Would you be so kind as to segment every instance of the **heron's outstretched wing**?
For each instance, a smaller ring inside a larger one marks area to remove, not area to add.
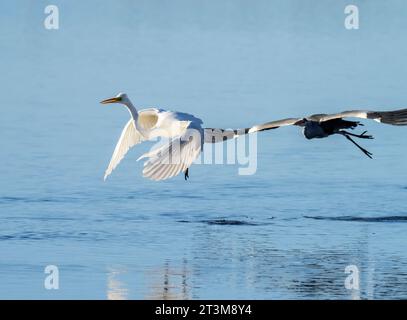
[[[373,111],[359,110],[345,111],[340,113],[334,114],[317,114],[304,118],[310,121],[324,122],[335,119],[344,118],[353,118],[372,119],[378,122],[394,125],[407,125],[407,109],[399,109],[401,110],[389,111]],[[290,118],[281,120],[274,121],[259,125],[254,126],[249,129],[248,133],[279,128],[279,127],[283,126],[294,125],[303,125],[303,118]]]
[[[128,150],[133,146],[143,141],[141,134],[137,131],[133,119],[130,119],[124,128],[122,132],[118,142],[115,148],[111,159],[107,169],[105,170],[104,181],[108,177],[124,157]]]
[[[250,128],[240,129],[230,129],[208,128],[204,128],[204,143],[215,143],[225,141],[231,139],[233,139],[245,134],[249,133]]]
[[[278,128],[282,126],[295,125],[303,120],[300,118],[289,118],[287,119],[279,120],[266,123],[260,125],[256,125],[250,128],[238,129],[228,129],[206,128],[204,130],[204,143],[215,143],[224,141],[235,138],[250,133]]]
[[[268,122],[260,125],[256,125],[249,129],[248,133],[256,132],[261,131],[279,128],[279,127],[292,125],[296,125],[302,122],[304,120],[301,118],[289,118],[285,119]]]
[[[189,168],[193,162],[199,155],[202,149],[202,130],[188,130],[183,135],[172,139],[159,148],[152,151],[141,156],[138,160],[145,158],[150,158],[144,163],[143,176],[153,180],[164,180],[175,176]]]
[[[347,111],[335,114],[321,114],[313,115],[306,118],[309,120],[323,122],[334,119],[343,118],[353,118],[372,119],[379,122],[394,125],[407,125],[407,109],[400,109],[402,110],[388,111],[375,111],[359,110]]]

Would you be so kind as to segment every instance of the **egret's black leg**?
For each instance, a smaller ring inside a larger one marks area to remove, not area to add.
[[[347,134],[343,133],[344,136],[355,145],[367,156],[372,159],[372,156],[373,154],[362,147],[358,144]]]
[[[342,131],[339,131],[339,133],[347,135],[352,136],[359,138],[366,139],[374,139],[374,137],[370,135],[366,135],[367,131],[365,131],[361,134],[359,135],[348,132],[344,130],[340,130]]]
[[[189,168],[187,168],[184,175],[184,178],[186,181],[189,177]]]

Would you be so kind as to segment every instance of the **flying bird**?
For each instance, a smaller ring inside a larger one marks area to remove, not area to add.
[[[335,114],[317,114],[302,118],[289,118],[265,123],[261,125],[257,125],[249,129],[248,133],[280,128],[278,127],[293,125],[303,127],[303,134],[308,139],[321,138],[325,138],[335,134],[342,135],[360,149],[364,154],[370,158],[372,158],[372,153],[362,147],[351,138],[354,137],[364,139],[373,139],[373,136],[366,134],[367,130],[359,134],[355,134],[348,131],[345,129],[351,129],[351,130],[364,125],[358,121],[354,121],[344,120],[344,118],[352,118],[371,119],[378,122],[398,126],[402,126],[407,125],[407,109],[400,109],[402,110],[388,111],[366,111],[360,110],[346,111]]]
[[[168,138],[168,142],[157,148],[142,155],[138,160],[148,158],[148,160],[144,163],[143,176],[153,180],[164,180],[175,176],[184,171],[185,181],[189,176],[189,168],[202,150],[204,143],[214,143],[223,141],[237,137],[241,134],[247,134],[249,129],[240,129],[235,130],[229,129],[224,129],[202,128],[202,120],[192,115],[186,113],[169,111],[161,109],[153,108],[137,110],[125,93],[119,93],[117,96],[101,101],[102,104],[118,103],[124,105],[128,110],[130,114],[130,119],[125,126],[115,148],[109,164],[104,176],[104,181],[110,175],[124,157],[130,148],[144,141],[151,140],[158,137]]]
[[[108,177],[124,157],[130,148],[144,141],[152,140],[157,137],[168,138],[168,143],[142,155],[138,160],[148,158],[144,163],[143,176],[153,180],[164,180],[175,176],[182,172],[186,181],[189,176],[189,169],[193,162],[201,153],[204,143],[215,143],[235,138],[241,135],[279,128],[279,127],[293,125],[303,127],[303,134],[307,139],[324,138],[337,134],[344,136],[371,159],[373,154],[359,145],[352,137],[363,139],[374,139],[365,131],[360,134],[355,134],[348,131],[364,125],[358,121],[343,120],[346,118],[352,118],[371,119],[381,123],[399,126],[407,125],[407,109],[392,111],[364,111],[360,110],[346,111],[335,114],[317,114],[302,118],[289,118],[270,122],[243,129],[219,129],[202,127],[202,120],[188,113],[176,112],[155,108],[144,109],[138,111],[125,93],[119,93],[117,96],[101,101],[102,104],[116,103],[124,105],[130,113],[130,118],[122,131],[108,166],[105,172],[104,179]]]

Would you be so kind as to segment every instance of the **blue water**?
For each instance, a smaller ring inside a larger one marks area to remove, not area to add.
[[[0,3],[0,91],[1,95],[0,238],[0,298],[53,299],[145,299],[156,298],[195,299],[222,298],[251,299],[368,299],[407,298],[407,129],[366,122],[366,128],[377,139],[361,142],[375,157],[371,161],[341,136],[307,142],[297,128],[284,128],[258,134],[258,159],[256,175],[238,176],[239,165],[196,165],[191,168],[189,181],[185,182],[182,176],[163,182],[152,182],[141,177],[142,163],[135,160],[152,145],[140,145],[133,148],[105,183],[102,178],[117,139],[128,118],[128,112],[121,106],[102,106],[98,102],[121,91],[127,92],[137,107],[154,106],[191,113],[201,118],[207,127],[238,128],[275,119],[354,108],[394,109],[407,106],[405,79],[407,72],[407,47],[405,39],[407,2],[400,0],[352,1],[360,10],[360,30],[344,29],[344,9],[348,2],[340,0],[206,1],[70,1],[54,0],[60,11],[60,30],[46,30],[43,24],[46,1],[21,1]],[[45,290],[44,267],[55,264],[59,269],[59,290]],[[360,290],[345,289],[345,267],[353,264],[359,268]]]

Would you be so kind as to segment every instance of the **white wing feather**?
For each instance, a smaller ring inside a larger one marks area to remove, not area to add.
[[[185,172],[192,164],[195,159],[199,156],[202,148],[201,137],[196,135],[194,135],[188,138],[185,135],[178,137],[171,140],[160,148],[144,155],[140,158],[150,157],[144,164],[143,176],[153,180],[164,180],[176,176],[181,172]]]
[[[105,170],[104,180],[108,177],[120,162],[131,147],[139,143],[143,140],[141,135],[136,129],[133,119],[130,119],[124,128],[122,132],[118,142],[115,148],[111,159],[107,169]]]

